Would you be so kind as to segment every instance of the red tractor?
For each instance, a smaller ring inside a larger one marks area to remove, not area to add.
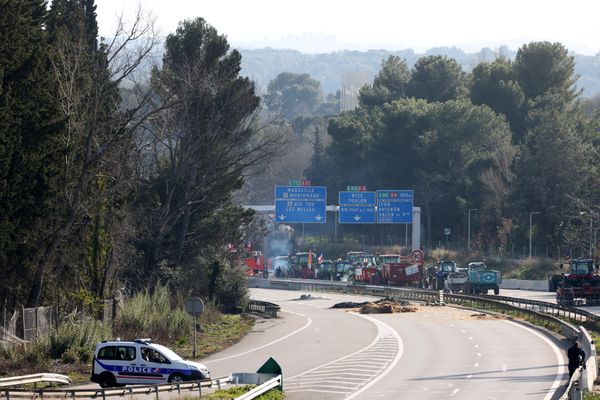
[[[316,254],[312,252],[298,252],[290,257],[291,261],[291,270],[292,278],[313,279],[315,278],[315,273],[316,267],[318,263]]]
[[[557,294],[557,304],[565,306],[583,305],[600,306],[600,276],[598,272],[599,265],[592,259],[578,258],[569,260],[570,271],[562,274],[562,280],[558,283]],[[559,267],[563,268],[562,262]]]
[[[378,278],[380,269],[377,263],[376,257],[371,254],[363,253],[360,258],[355,264],[355,270],[354,281],[358,282],[367,283],[372,283],[374,284],[379,283]]]
[[[253,251],[251,256],[244,259],[244,263],[246,266],[246,276],[262,276],[265,274],[266,270],[264,263],[263,255],[261,251]]]
[[[389,285],[406,286],[418,286],[421,284],[422,276],[422,261],[416,261],[409,257],[398,256],[397,262],[385,262],[381,265],[384,282]]]

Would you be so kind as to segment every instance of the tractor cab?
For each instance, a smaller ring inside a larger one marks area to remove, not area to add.
[[[589,259],[576,259],[570,261],[570,273],[576,275],[588,275],[594,273],[594,265],[593,260]]]
[[[356,263],[362,262],[363,257],[366,253],[362,251],[351,251],[347,253],[346,258],[347,260],[353,264],[358,264]]]
[[[439,266],[439,272],[446,274],[454,272],[456,272],[458,268],[458,267],[456,263],[457,262],[444,260],[445,261],[440,261]]]
[[[348,281],[352,280],[355,272],[355,265],[348,260],[339,260],[334,263],[334,270],[335,272],[333,278],[334,280],[343,281]]]
[[[486,270],[486,264],[482,262],[472,262],[468,264],[468,270],[471,271],[482,271]]]
[[[379,265],[384,264],[396,263],[400,263],[401,261],[401,256],[398,254],[383,254],[378,257],[379,263]]]

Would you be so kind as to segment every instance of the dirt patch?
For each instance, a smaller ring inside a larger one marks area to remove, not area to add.
[[[346,302],[338,303],[330,308],[343,309],[349,309],[364,314],[400,313],[415,312],[417,311],[417,307],[410,305],[409,301],[402,300],[398,301],[391,299],[382,299],[375,302]]]
[[[383,300],[375,303],[367,303],[363,305],[358,309],[361,314],[373,314],[392,313],[396,313],[417,312],[417,307],[413,306],[405,305],[392,301],[387,300]]]
[[[352,309],[359,308],[366,304],[368,304],[368,302],[340,302],[342,303],[337,303],[332,306],[331,308],[338,309]]]

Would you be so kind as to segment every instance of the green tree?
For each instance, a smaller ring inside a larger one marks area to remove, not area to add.
[[[62,126],[56,99],[56,87],[48,70],[48,48],[45,29],[46,1],[10,1],[0,1],[0,29],[2,36],[0,43],[0,269],[4,275],[0,282],[0,304],[10,307],[25,303],[34,267],[33,255],[45,234],[50,200],[56,192],[51,181],[57,172],[57,147],[55,136]]]
[[[296,117],[313,115],[322,101],[323,94],[319,82],[311,78],[309,74],[299,74],[287,72],[283,72],[270,82],[268,86],[265,102],[270,111],[274,113],[279,113],[288,120],[292,120]]]
[[[409,85],[408,95],[420,99],[424,99],[430,102],[441,102],[458,98],[463,93],[465,86],[465,75],[460,65],[454,59],[443,56],[427,56],[419,59],[413,68]]]
[[[505,115],[514,133],[513,138],[514,143],[519,143],[523,140],[524,121],[526,113],[526,100],[525,95],[518,82],[512,64],[509,59],[499,58],[489,63],[481,63],[476,66],[471,73],[470,94],[471,101],[475,104],[480,105],[484,104],[493,109],[496,113]]]
[[[320,182],[322,179],[321,177],[323,173],[323,166],[324,148],[320,130],[317,126],[314,131],[313,154],[310,161],[310,166],[305,172],[305,176],[314,183]]]
[[[539,211],[544,215],[540,220],[540,236],[545,244],[553,249],[560,245],[565,232],[570,229],[571,222],[574,216],[578,216],[580,211],[586,211],[574,198],[585,202],[593,197],[592,191],[598,186],[594,160],[597,156],[597,150],[593,146],[592,138],[596,136],[594,125],[588,122],[583,109],[577,103],[564,108],[564,98],[556,94],[548,94],[539,98],[530,110],[528,123],[530,127],[516,163],[516,183],[513,195],[513,208],[525,221],[530,211]]]
[[[575,62],[573,57],[568,55],[568,51],[561,43],[539,42],[532,42],[521,47],[518,51],[514,64],[514,68],[517,80],[525,95],[529,99],[534,99],[539,96],[543,95],[549,91],[557,94],[567,103],[571,102],[576,96],[576,92],[574,87],[577,77],[574,72]]]
[[[28,304],[37,305],[44,294],[46,283],[65,290],[82,291],[87,296],[99,299],[105,294],[107,283],[114,269],[113,246],[115,242],[125,246],[126,241],[115,240],[114,234],[124,232],[123,227],[118,225],[122,209],[131,177],[131,155],[136,129],[152,110],[147,109],[147,96],[131,107],[124,108],[119,93],[119,85],[135,73],[157,41],[139,13],[129,29],[120,21],[116,32],[110,42],[97,44],[96,38],[95,7],[93,1],[58,0],[54,2],[49,13],[47,31],[50,43],[50,74],[57,86],[56,98],[60,105],[60,117],[66,121],[64,129],[56,135],[57,151],[60,155],[60,170],[54,182],[57,189],[51,204],[52,212],[47,221],[47,232],[41,237],[35,253],[35,267]],[[62,280],[62,276],[74,276],[69,280]],[[90,248],[77,243],[89,243]]]
[[[442,103],[428,103],[422,100],[406,99],[386,105],[381,133],[376,136],[372,154],[368,157],[374,169],[370,174],[377,187],[389,187],[395,185],[414,188],[417,201],[423,205],[428,228],[425,232],[440,232],[444,226],[464,227],[462,215],[470,208],[481,208],[481,213],[489,222],[490,232],[483,232],[487,242],[496,242],[496,236],[494,231],[509,194],[509,184],[512,178],[510,168],[514,155],[509,128],[503,120],[486,107],[478,107],[465,100],[450,101]]]
[[[386,103],[406,97],[408,86],[411,76],[406,61],[396,56],[389,56],[382,64],[381,69],[375,78],[372,86],[366,86],[360,89],[359,99],[361,106],[368,108],[377,106],[381,106]]]
[[[139,225],[147,228],[147,233],[138,241],[145,258],[144,281],[151,284],[158,274],[181,267],[196,268],[198,257],[210,259],[224,251],[227,243],[239,243],[241,233],[239,228],[249,223],[254,213],[232,205],[232,193],[241,188],[246,170],[271,152],[272,137],[258,135],[253,120],[259,104],[254,85],[249,79],[239,76],[241,59],[239,52],[230,49],[227,40],[201,18],[181,22],[175,33],[167,36],[162,69],[154,72],[154,89],[162,101],[169,101],[169,106],[149,125],[154,161],[144,175],[144,184],[140,191],[136,204],[140,206],[137,216]]]

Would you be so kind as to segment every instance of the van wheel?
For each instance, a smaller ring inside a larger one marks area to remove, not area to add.
[[[170,376],[168,382],[171,383],[180,383],[184,382],[184,378],[181,374],[175,373]]]
[[[100,381],[99,383],[100,387],[105,388],[115,387],[116,385],[116,380],[113,374],[112,374],[108,372],[105,372],[100,375]]]

